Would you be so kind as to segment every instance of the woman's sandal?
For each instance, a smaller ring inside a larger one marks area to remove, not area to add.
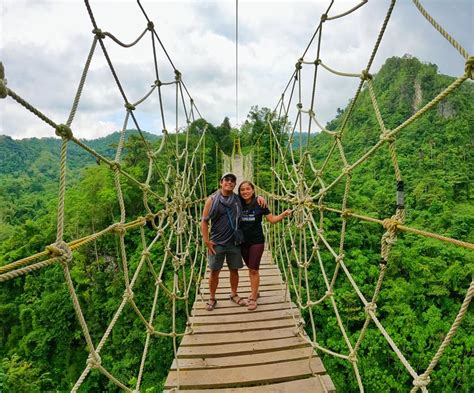
[[[250,311],[254,311],[257,307],[257,301],[255,299],[249,298],[247,300],[247,309]]]
[[[216,308],[217,300],[215,299],[209,299],[209,300],[206,304],[206,309],[207,311],[211,311],[215,309],[213,308]]]
[[[231,294],[230,293],[229,298],[230,300],[240,306],[244,306],[248,304],[247,303],[245,299],[240,297],[238,294],[233,295]]]

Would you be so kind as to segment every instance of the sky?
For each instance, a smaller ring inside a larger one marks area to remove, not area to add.
[[[238,114],[236,108],[236,24],[236,0],[203,1],[183,0],[168,1],[141,0],[141,4],[152,21],[159,36],[202,116],[217,126],[227,115],[234,127],[243,124],[252,105],[274,108],[294,69],[295,63],[303,53],[329,3],[325,0],[303,1],[239,1],[238,70]],[[82,0],[0,0],[0,61],[4,63],[7,86],[58,124],[66,122],[93,39],[91,19]],[[410,54],[425,62],[438,64],[440,73],[455,76],[463,75],[465,60],[425,19],[410,0],[398,0],[371,70],[375,74],[388,57]],[[324,22],[320,57],[324,63],[339,71],[357,73],[365,68],[390,2],[386,0],[371,0],[348,16]],[[71,127],[76,137],[87,139],[101,137],[123,128],[125,114],[124,103],[99,46],[95,51],[77,112]],[[134,48],[121,48],[108,37],[103,41],[130,103],[135,102],[147,94],[155,80],[151,39],[147,34]],[[98,26],[127,44],[133,41],[146,29],[147,22],[135,0],[89,0]],[[472,55],[474,31],[474,0],[426,0],[421,2],[438,23]],[[325,70],[318,74],[315,109],[319,122],[324,124],[334,118],[338,108],[344,108],[356,90],[359,80],[355,78],[336,78]],[[15,138],[54,137],[54,130],[8,97],[0,101],[0,134]],[[158,95],[156,90],[134,113],[142,130],[157,134],[164,128],[159,109]],[[162,88],[166,128],[171,131],[185,125],[181,108],[177,126],[175,119],[175,87],[171,85]],[[160,79],[164,82],[174,80],[173,70],[162,51],[157,50]],[[337,15],[355,6],[359,1],[335,0],[329,15]],[[307,102],[312,86],[311,77],[304,77],[303,81],[303,97]],[[316,58],[316,47],[312,46],[303,59],[311,62]],[[304,66],[304,71],[311,72],[311,66]]]

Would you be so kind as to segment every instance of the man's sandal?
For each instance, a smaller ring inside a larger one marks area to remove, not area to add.
[[[245,299],[240,297],[238,294],[233,295],[231,294],[230,293],[229,298],[230,300],[238,305],[243,306],[247,305],[247,303]]]
[[[247,309],[250,311],[252,311],[256,309],[257,307],[257,301],[255,299],[249,298],[247,300]]]
[[[209,299],[209,300],[206,304],[206,309],[207,311],[211,311],[215,309],[213,308],[216,308],[217,300],[215,299]]]

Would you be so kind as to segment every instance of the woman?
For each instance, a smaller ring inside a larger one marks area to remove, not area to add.
[[[239,186],[238,191],[242,204],[242,209],[240,226],[244,235],[244,242],[241,246],[242,256],[249,270],[249,275],[251,286],[251,294],[247,300],[247,304],[248,310],[255,310],[257,306],[258,289],[260,280],[259,269],[261,259],[264,249],[264,237],[262,227],[262,216],[265,216],[270,223],[275,224],[291,214],[291,210],[286,210],[278,216],[272,215],[268,208],[262,208],[256,203],[255,188],[253,183],[249,181],[243,181]]]

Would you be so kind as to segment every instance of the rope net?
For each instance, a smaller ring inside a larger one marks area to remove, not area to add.
[[[92,370],[96,370],[121,389],[131,392],[140,390],[149,349],[155,337],[169,337],[172,341],[175,358],[180,337],[193,331],[190,310],[192,296],[198,296],[198,288],[205,271],[206,254],[203,250],[199,228],[200,216],[206,195],[206,127],[191,134],[189,125],[201,116],[183,80],[181,72],[175,67],[144,8],[137,2],[144,18],[144,31],[131,43],[124,43],[113,34],[100,29],[88,0],[85,3],[93,28],[92,44],[66,124],[59,124],[46,116],[7,86],[3,66],[1,70],[2,97],[10,97],[52,127],[62,140],[60,159],[56,241],[43,251],[0,267],[0,283],[56,264],[60,264],[89,355],[84,368],[72,387],[73,393],[79,389]],[[65,239],[67,166],[67,152],[71,143],[78,145],[111,171],[121,218],[104,229],[74,240]],[[71,272],[74,266],[75,251],[94,244],[108,236],[115,236],[121,266],[117,269],[123,283],[123,296],[107,326],[98,339],[91,332],[91,321],[85,317],[86,313],[80,298],[79,284],[73,278]],[[88,76],[91,63],[101,57],[105,58],[119,94],[124,100],[124,121],[114,158],[103,156],[73,134],[73,123]],[[101,359],[101,355],[110,343],[111,333],[127,310],[132,312],[143,328],[142,357],[132,385],[110,370],[112,363]],[[145,38],[149,39],[151,63],[155,72],[150,79],[151,86],[139,99],[130,99],[113,64],[109,48],[114,45],[130,50]],[[141,147],[141,155],[147,163],[146,177],[138,178],[127,171],[123,161],[126,144],[126,131],[130,128],[137,129]],[[140,126],[138,111],[142,106],[152,103],[160,112],[162,131],[161,142],[157,148],[147,139]],[[123,191],[124,187],[134,187],[142,198],[145,215],[133,218],[127,214]],[[138,233],[142,243],[132,247],[133,255],[128,252],[127,234]],[[157,329],[156,319],[167,313],[171,325],[168,330]],[[154,283],[154,293],[141,293],[141,284],[150,280]],[[186,315],[188,322],[183,328],[177,321],[177,310]],[[149,300],[141,306],[136,294]],[[170,80],[160,79],[166,73],[175,76]],[[170,120],[167,115],[167,109],[173,114]]]
[[[474,244],[405,225],[404,182],[400,168],[396,147],[397,138],[413,123],[451,94],[469,79],[473,78],[473,59],[428,13],[418,1],[414,0],[414,5],[436,30],[459,52],[466,62],[463,74],[409,117],[390,128],[386,125],[378,96],[370,70],[391,17],[395,1],[390,3],[365,69],[360,72],[340,72],[325,64],[322,46],[326,26],[336,19],[349,16],[367,3],[363,1],[357,6],[339,15],[331,15],[332,2],[321,18],[318,26],[303,54],[297,61],[293,72],[273,112],[267,115],[267,136],[260,135],[259,144],[270,143],[271,189],[260,187],[259,192],[275,203],[273,209],[277,212],[289,207],[293,209],[293,216],[284,227],[271,226],[267,230],[273,256],[282,270],[293,299],[307,320],[295,320],[301,335],[321,353],[347,361],[351,366],[360,391],[365,391],[358,364],[358,354],[370,327],[377,328],[413,380],[412,392],[427,390],[431,374],[466,314],[474,292],[474,280],[470,283],[457,314],[426,369],[420,372],[416,371],[377,315],[377,302],[380,298],[392,251],[401,232],[430,238],[470,250],[474,249]],[[396,209],[390,216],[381,219],[353,211],[350,206],[351,192],[354,188],[355,176],[363,171],[365,164],[376,156],[385,154],[393,169],[393,184],[396,188]],[[350,220],[377,224],[383,227],[384,232],[380,239],[380,257],[377,277],[370,294],[361,289],[362,282],[351,272],[351,260],[346,257]],[[354,97],[333,131],[323,126],[318,120],[317,106],[319,74],[325,70],[341,78],[360,78]],[[380,137],[359,156],[355,156],[343,139],[354,116],[358,102],[367,90]],[[356,295],[352,311],[363,310],[365,317],[355,342],[347,328],[347,319],[342,316],[341,307],[348,300],[337,296],[341,290],[343,281],[347,282]],[[321,325],[319,308],[332,309],[336,322],[331,325],[339,332],[347,350],[339,351],[322,343],[317,334]],[[326,135],[331,147],[325,156],[320,157],[319,166],[310,151],[310,133],[315,130]],[[304,336],[304,325],[311,327],[312,337]],[[314,288],[314,276],[320,277],[320,287]],[[255,175],[257,186],[262,181],[257,168]],[[258,147],[252,152],[253,157],[260,152]]]
[[[51,126],[62,140],[61,151],[56,241],[43,251],[0,267],[0,283],[56,264],[60,264],[89,355],[81,375],[75,381],[72,391],[77,391],[93,369],[125,391],[138,392],[142,383],[147,357],[155,337],[168,337],[172,340],[175,359],[179,337],[192,333],[193,325],[190,309],[192,296],[198,300],[200,283],[204,276],[206,252],[203,247],[198,225],[204,200],[208,193],[206,186],[206,129],[201,130],[198,137],[191,135],[189,126],[200,114],[183,81],[181,72],[175,67],[139,0],[138,5],[144,16],[144,31],[130,44],[122,42],[111,33],[100,29],[87,0],[86,5],[94,29],[91,47],[68,119],[65,124],[59,124],[46,116],[7,86],[3,66],[0,77],[0,96],[11,98]],[[392,129],[386,127],[379,107],[370,69],[395,4],[391,2],[366,68],[360,73],[339,72],[324,64],[321,54],[322,26],[337,18],[348,17],[367,2],[363,2],[340,15],[330,16],[331,5],[322,17],[314,35],[296,66],[275,110],[280,125],[277,129],[272,121],[268,122],[273,180],[270,190],[259,189],[274,205],[275,211],[287,205],[294,209],[293,217],[286,225],[274,226],[268,231],[270,247],[274,258],[282,270],[295,302],[304,315],[308,315],[313,334],[311,338],[304,334],[305,320],[294,320],[300,335],[311,343],[316,350],[351,363],[360,391],[364,390],[357,362],[359,351],[370,324],[377,327],[413,379],[413,391],[426,390],[431,374],[466,313],[474,291],[474,283],[470,285],[456,317],[428,367],[420,374],[414,369],[377,317],[377,305],[392,249],[401,231],[472,249],[472,244],[414,228],[405,225],[405,208],[403,198],[403,179],[397,160],[396,139],[404,129],[441,101],[474,75],[473,58],[431,18],[418,1],[413,1],[422,14],[458,51],[466,60],[466,71],[441,93],[411,116]],[[65,239],[66,176],[68,147],[72,142],[106,165],[112,174],[121,218],[105,228],[74,240]],[[114,314],[99,339],[93,337],[71,272],[75,251],[111,234],[117,238],[123,294]],[[114,159],[105,157],[74,136],[73,123],[91,63],[98,55],[98,45],[106,61],[125,106],[123,127]],[[384,147],[388,150],[398,191],[396,211],[390,217],[379,219],[351,211],[349,204],[353,173]],[[379,224],[386,230],[380,240],[380,258],[378,278],[371,296],[365,295],[358,286],[345,259],[345,242],[349,219]],[[110,361],[103,361],[101,355],[110,343],[110,335],[127,308],[142,325],[144,334],[142,357],[132,385],[110,371]],[[129,100],[108,51],[109,44],[130,48],[149,36],[155,75],[151,78],[152,87],[138,100]],[[342,77],[361,79],[354,97],[337,130],[332,132],[319,124],[315,107],[317,77],[322,68]],[[380,139],[363,154],[352,162],[348,160],[343,136],[363,87],[368,89],[380,132]],[[344,325],[336,299],[338,276],[346,277],[364,308],[366,317],[356,342],[351,341]],[[339,352],[318,342],[314,310],[325,304],[332,308],[347,351]],[[126,130],[130,124],[137,129],[148,165],[146,178],[140,180],[124,169],[123,160]],[[155,150],[141,129],[135,110],[151,99],[159,109],[163,133],[160,146]],[[304,140],[315,128],[335,139],[327,156],[319,168],[313,161]],[[141,194],[145,215],[133,218],[127,214],[123,193],[124,184],[137,190]],[[147,307],[140,306],[136,300],[140,282],[147,278],[153,280],[155,289]],[[127,246],[127,234],[139,230],[141,242],[139,260],[131,265]],[[329,214],[338,215],[341,221],[338,245],[334,246],[328,238],[326,219]],[[243,157],[244,176],[259,183],[259,169],[256,165],[256,152]],[[306,68],[313,69],[313,81],[308,106],[304,105],[302,75]],[[223,170],[232,170],[232,158],[241,154],[240,141],[234,144],[233,157],[224,157],[216,146],[217,163],[221,158]],[[316,266],[324,283],[324,291],[316,297],[308,282]],[[167,61],[175,79],[168,81],[161,80],[158,64],[158,51]],[[156,329],[156,318],[166,312],[170,313],[171,326],[169,330]],[[173,133],[168,132],[166,107],[174,108]],[[328,177],[331,160],[340,163],[340,171],[334,178]],[[304,60],[316,37],[317,41],[316,59]],[[177,321],[177,309],[184,311],[188,321],[184,329]],[[343,191],[338,205],[328,203],[341,187]],[[296,104],[297,111],[292,127],[289,122],[290,108]],[[168,166],[159,165],[158,157],[167,157]],[[326,266],[329,262],[334,264],[332,275],[328,275]],[[153,258],[157,249],[163,250],[161,260]],[[300,142],[297,149],[292,149],[292,143],[297,136]],[[169,302],[168,307],[160,307],[159,299]],[[164,278],[171,271],[171,286]],[[172,100],[167,102],[164,94],[171,94]],[[179,390],[179,364],[177,360],[178,384]]]

